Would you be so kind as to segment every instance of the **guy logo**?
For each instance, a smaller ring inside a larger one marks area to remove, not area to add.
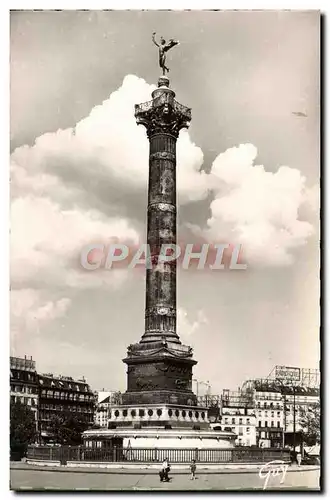
[[[280,484],[284,483],[285,478],[288,468],[288,464],[280,460],[276,460],[269,462],[260,468],[259,473],[259,477],[264,480],[264,484],[263,489],[266,490],[269,480],[270,476],[276,477],[282,474]]]

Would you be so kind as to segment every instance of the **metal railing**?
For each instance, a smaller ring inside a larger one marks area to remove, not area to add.
[[[39,460],[58,461],[65,465],[68,461],[91,462],[112,462],[161,463],[166,457],[170,463],[189,463],[194,459],[198,463],[244,463],[248,462],[265,463],[274,460],[279,460],[290,461],[290,454],[289,450],[276,448],[250,448],[214,449],[183,449],[129,448],[112,447],[108,449],[90,448],[82,446],[36,446],[32,445],[28,447],[27,456],[28,461]]]

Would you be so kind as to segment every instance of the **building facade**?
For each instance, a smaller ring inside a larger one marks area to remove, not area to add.
[[[224,390],[222,396],[206,395],[199,398],[199,404],[208,408],[209,416],[212,427],[221,430],[232,430],[237,436],[235,444],[241,446],[253,446],[277,448],[295,443],[299,444],[301,440],[300,436],[302,431],[301,419],[305,412],[320,403],[320,375],[318,370],[290,367],[276,366],[267,379],[247,380],[237,392]],[[214,419],[210,418],[210,414],[214,414]],[[285,378],[285,374],[290,376]]]
[[[307,408],[320,403],[320,374],[318,370],[293,367],[275,366],[272,371],[266,379],[257,379],[244,382],[242,391],[253,391],[254,396],[257,421],[256,427],[257,445],[263,447],[281,447],[287,444],[299,443],[301,440],[302,427],[300,423],[301,418]]]
[[[284,405],[281,393],[274,387],[267,385],[265,386],[256,384],[256,390],[254,395],[256,415],[256,444],[260,447],[282,447],[284,443],[283,439],[284,421]]]
[[[253,398],[248,394],[243,394],[239,391],[234,391],[224,390],[221,399],[221,423],[223,431],[230,430],[236,434],[235,446],[256,446],[256,418]]]
[[[52,440],[50,425],[52,417],[66,413],[74,414],[77,420],[91,427],[94,421],[95,397],[85,379],[81,379],[75,380],[71,377],[65,376],[55,376],[52,374],[43,374],[38,376],[39,388],[39,416],[41,440],[44,441]]]
[[[10,357],[10,399],[12,403],[19,402],[26,405],[34,412],[36,424],[36,429],[38,429],[38,408],[39,404],[38,383],[38,376],[36,370],[36,364],[32,357],[28,360],[26,356],[24,358],[14,357]]]
[[[94,417],[94,421],[96,425],[102,428],[107,428],[111,408],[115,405],[120,405],[122,401],[121,400],[121,393],[117,391],[104,391],[104,390],[96,393],[97,404]]]

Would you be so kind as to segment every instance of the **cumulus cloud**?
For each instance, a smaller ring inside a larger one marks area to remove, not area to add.
[[[118,238],[122,243],[128,240],[136,243],[141,236],[145,216],[146,192],[148,172],[148,142],[144,128],[137,126],[134,116],[134,104],[148,100],[154,87],[136,76],[128,75],[124,80],[122,86],[100,105],[93,108],[90,114],[73,128],[46,134],[36,139],[34,146],[24,146],[16,149],[11,156],[12,228],[12,280],[26,284],[35,278],[47,280],[48,286],[52,283],[79,287],[99,285],[100,273],[88,274],[74,265],[84,244],[92,242],[106,242],[108,238]],[[206,174],[199,172],[203,159],[202,151],[190,141],[188,132],[183,134],[178,143],[178,182],[182,203],[204,197],[207,192],[204,179]],[[113,271],[111,278],[103,276],[102,281],[114,283],[123,281],[124,272],[117,273],[117,281]],[[134,202],[141,203],[141,221],[135,219],[137,212]]]
[[[87,191],[90,203],[97,203],[93,196],[104,183],[111,189],[111,183],[116,188],[123,189],[123,193],[139,190],[145,192],[148,176],[148,158],[149,148],[144,127],[137,125],[134,116],[134,104],[150,100],[154,86],[148,84],[142,79],[129,74],[124,79],[122,86],[100,105],[93,108],[88,117],[82,120],[73,128],[45,134],[37,139],[33,147],[23,146],[15,150],[12,155],[12,191],[14,195],[26,195],[27,190],[32,193],[68,201],[68,195],[77,202]],[[178,141],[178,192],[182,203],[195,199],[202,199],[206,194],[205,182],[198,182],[206,176],[199,171],[203,161],[203,154],[200,148],[191,142],[188,132],[183,131]],[[111,205],[111,197],[108,196],[106,202]]]
[[[294,250],[304,245],[313,232],[313,226],[308,221],[299,219],[299,209],[309,197],[315,201],[315,194],[314,189],[311,193],[306,189],[305,180],[299,170],[283,166],[274,173],[266,171],[264,166],[255,164],[257,153],[257,148],[251,144],[242,144],[218,155],[214,161],[208,178],[209,186],[213,193],[213,200],[210,205],[211,217],[208,219],[206,229],[192,228],[202,236],[212,242],[240,243],[242,247],[244,257],[249,264],[265,266],[288,265],[292,264],[294,260]]]
[[[93,108],[88,116],[71,128],[44,134],[37,138],[34,145],[18,147],[11,155],[11,280],[13,288],[11,304],[13,334],[22,340],[23,332],[31,332],[64,314],[70,306],[70,299],[66,297],[58,298],[61,289],[70,295],[70,288],[81,290],[93,288],[121,286],[134,272],[125,269],[106,271],[86,271],[80,264],[81,249],[89,243],[107,244],[115,240],[134,245],[144,238],[144,233],[149,147],[145,129],[137,126],[134,115],[134,105],[151,99],[151,93],[156,87],[133,75],[127,75],[120,88],[101,104]],[[206,197],[205,174],[200,172],[203,156],[202,150],[192,143],[187,132],[183,132],[178,141],[178,188],[180,204]]]
[[[26,335],[38,335],[39,331],[49,323],[61,317],[65,316],[71,304],[71,300],[67,297],[63,297],[59,299],[51,299],[45,295],[43,291],[37,290],[30,288],[19,289],[11,290],[10,296],[11,316],[11,328],[13,340],[12,347],[14,351],[27,341]]]
[[[13,283],[20,285],[38,281],[49,287],[74,287],[85,288],[100,286],[102,282],[113,285],[127,275],[124,271],[115,273],[87,273],[79,264],[80,253],[84,246],[90,243],[100,243],[107,244],[115,238],[125,241],[131,241],[137,244],[139,237],[137,231],[130,226],[127,220],[118,218],[114,219],[108,219],[100,212],[93,210],[83,212],[78,210],[64,210],[57,204],[48,199],[39,197],[27,197],[14,200],[11,209],[11,278]]]
[[[204,325],[208,323],[208,321],[203,310],[198,310],[196,320],[192,321],[189,319],[188,314],[186,310],[182,308],[178,308],[177,313],[177,330],[180,337],[184,340],[190,337]]]

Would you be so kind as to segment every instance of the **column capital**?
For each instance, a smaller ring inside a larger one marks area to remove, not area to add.
[[[191,109],[181,104],[174,99],[175,94],[172,90],[165,87],[161,87],[152,92],[153,100],[140,104],[135,105],[135,115],[138,126],[140,124],[145,126],[147,130],[147,134],[149,138],[154,135],[163,133],[171,135],[176,138],[178,138],[179,132],[182,128],[189,128],[191,117]]]

